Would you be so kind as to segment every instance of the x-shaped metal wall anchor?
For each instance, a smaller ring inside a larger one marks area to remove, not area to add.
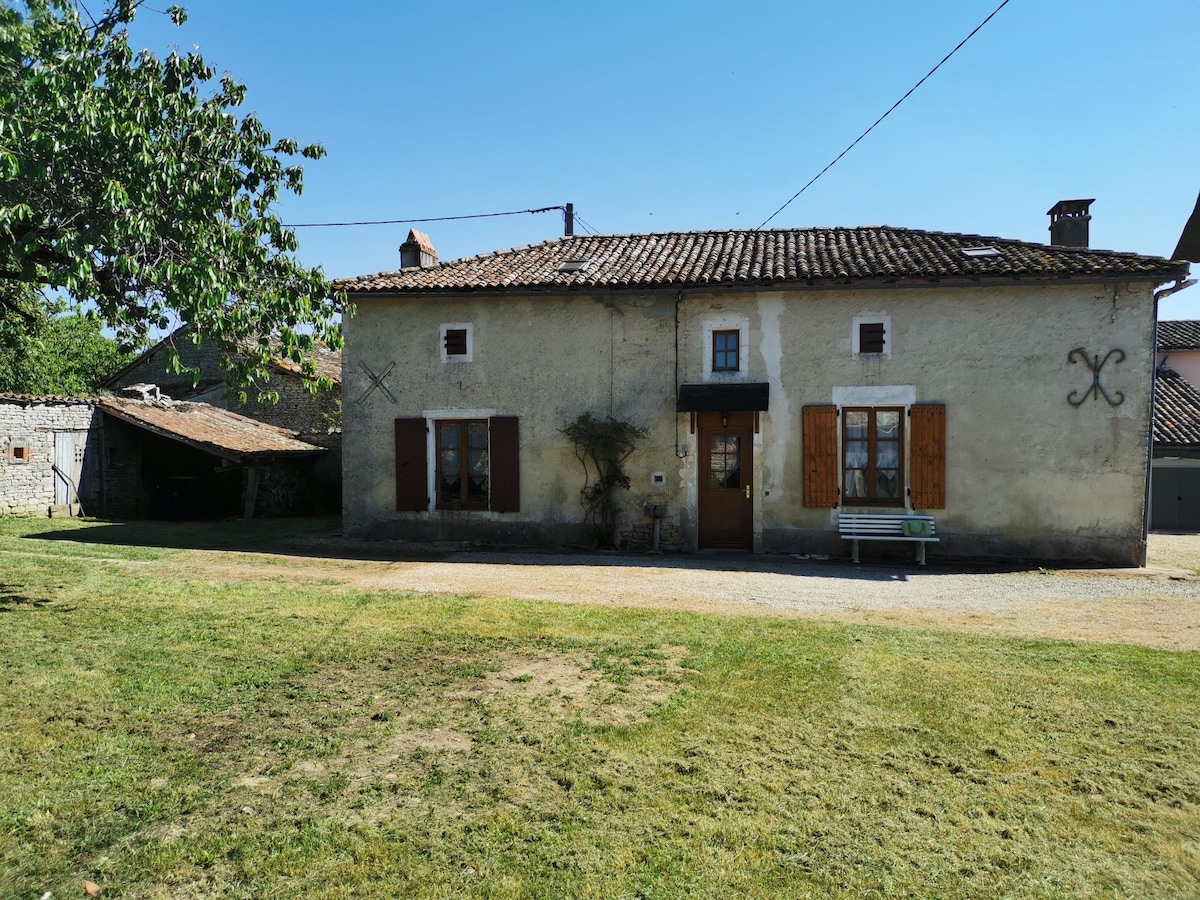
[[[384,383],[386,379],[395,366],[394,362],[388,364],[386,368],[377,376],[368,365],[360,361],[359,367],[368,377],[371,383],[359,398],[357,402],[361,404],[378,388],[393,404],[397,402],[396,398]]]
[[[1127,357],[1122,349],[1112,349],[1101,359],[1100,354],[1095,354],[1093,358],[1089,358],[1085,348],[1077,348],[1070,351],[1068,355],[1068,360],[1071,364],[1081,361],[1085,363],[1091,371],[1093,380],[1091,386],[1080,397],[1078,391],[1072,391],[1068,397],[1068,402],[1072,405],[1077,407],[1083,404],[1090,394],[1094,400],[1102,396],[1110,406],[1115,407],[1120,405],[1124,402],[1125,396],[1122,392],[1116,390],[1114,399],[1100,382],[1100,375],[1101,371],[1110,358],[1117,354],[1114,365],[1121,363]]]

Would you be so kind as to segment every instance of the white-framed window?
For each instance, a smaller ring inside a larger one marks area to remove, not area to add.
[[[852,319],[851,344],[853,359],[891,359],[893,349],[891,316],[857,316]]]
[[[749,336],[749,319],[742,317],[722,317],[703,321],[704,346],[703,351],[703,363],[704,381],[709,382],[733,381],[744,380],[748,376]]]
[[[443,323],[439,329],[439,342],[441,361],[445,363],[468,363],[473,362],[473,325],[469,323]]]

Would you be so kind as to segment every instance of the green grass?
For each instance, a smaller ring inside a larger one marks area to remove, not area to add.
[[[190,546],[229,546],[227,526],[116,526],[69,523],[79,541],[51,540],[64,523],[0,521],[0,897],[79,896],[84,878],[100,883],[106,897],[745,897],[1180,897],[1200,894],[1200,656],[1139,648],[983,638],[864,626],[577,607],[477,597],[365,593],[338,579],[346,564],[330,563],[330,579],[310,583],[186,581],[171,574]],[[268,547],[278,525],[234,523],[243,547]],[[122,527],[131,544],[113,542]]]

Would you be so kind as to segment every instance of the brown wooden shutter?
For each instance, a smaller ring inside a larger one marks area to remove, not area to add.
[[[520,510],[520,482],[518,417],[512,416],[496,416],[489,419],[490,451],[489,509],[500,512],[515,512]]]
[[[395,419],[396,507],[398,511],[424,511],[429,509],[428,484],[427,438],[426,420],[422,417]]]
[[[802,407],[803,479],[803,506],[808,507],[836,507],[838,503],[839,462],[837,456],[837,408],[832,405],[812,405]]]
[[[445,340],[444,342],[447,355],[465,355],[467,352],[467,333],[466,329],[447,329],[445,333]]]
[[[945,509],[945,425],[946,407],[941,404],[915,404],[910,408],[911,424],[910,440],[911,454],[911,498],[914,509]]]

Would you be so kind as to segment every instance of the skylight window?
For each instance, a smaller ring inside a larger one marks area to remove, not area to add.
[[[565,261],[558,267],[557,271],[561,273],[572,273],[584,270],[589,265],[589,260],[576,259],[578,260],[569,260]]]
[[[968,257],[993,257],[1001,255],[1001,251],[993,246],[976,246],[974,247],[967,247],[961,248],[961,252]]]

